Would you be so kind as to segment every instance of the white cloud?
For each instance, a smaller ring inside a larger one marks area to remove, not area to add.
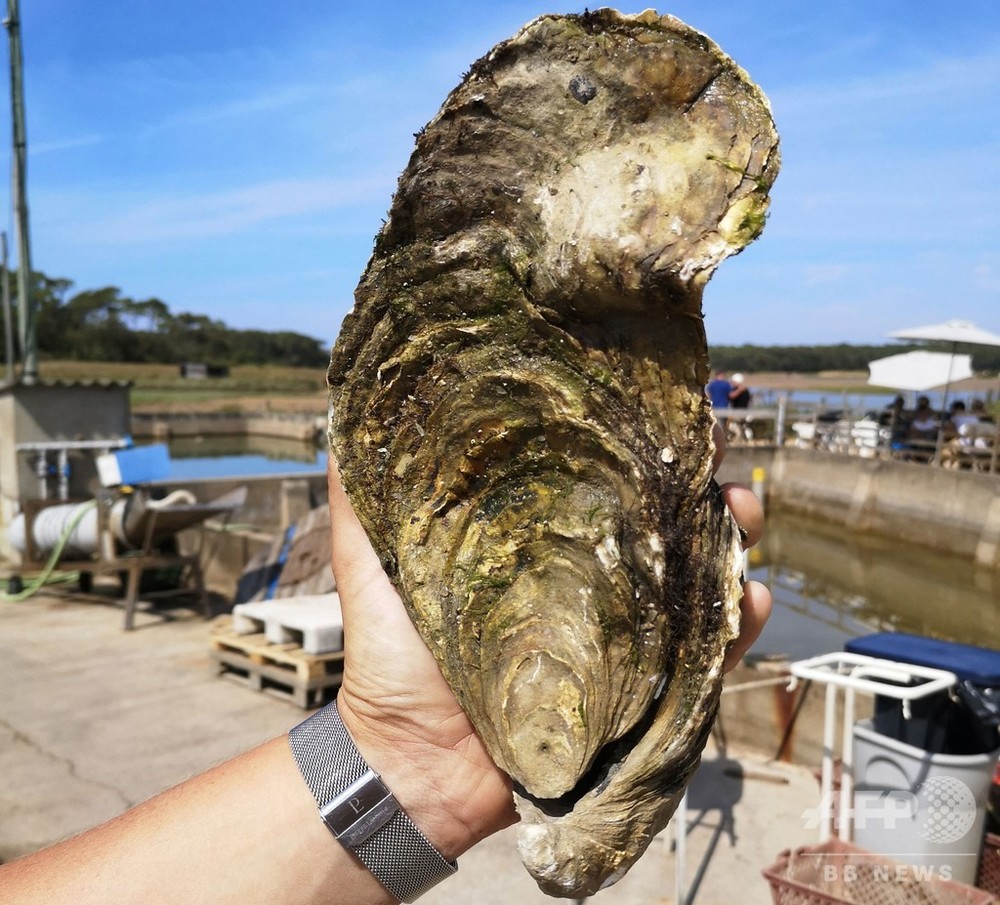
[[[874,75],[800,84],[771,91],[770,96],[778,116],[815,118],[829,127],[831,114],[838,113],[854,118],[881,117],[904,109],[942,107],[954,110],[968,104],[973,96],[992,97],[993,88],[1000,79],[1000,48],[968,56],[930,59],[923,66],[888,70]]]
[[[95,133],[47,141],[33,142],[28,146],[29,157],[39,155],[94,146],[100,144],[106,139],[101,135]]]
[[[825,263],[806,266],[803,271],[803,281],[805,285],[810,286],[829,283],[842,283],[855,272],[855,268],[849,265],[841,263]]]
[[[131,244],[196,239],[233,235],[270,221],[322,213],[331,214],[338,209],[367,202],[386,193],[386,178],[375,175],[352,179],[294,179],[270,181],[217,192],[193,193],[183,196],[166,194],[144,197],[96,193],[77,197],[70,209],[53,199],[43,203],[46,214],[45,228],[50,232],[59,231],[65,240],[93,244],[114,243]]]

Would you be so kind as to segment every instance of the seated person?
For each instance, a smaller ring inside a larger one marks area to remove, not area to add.
[[[996,428],[986,413],[982,400],[974,400],[968,411],[960,400],[952,404],[949,418],[945,425],[945,436],[946,442],[942,450],[942,462],[947,467],[976,467],[977,463],[982,461],[982,454],[989,451],[995,438]]]
[[[989,440],[995,433],[993,419],[987,414],[983,400],[975,398],[972,402],[968,412],[961,411],[952,416],[958,443],[963,446],[975,446],[981,448],[986,448],[990,445]]]
[[[911,444],[915,441],[921,442],[935,441],[941,421],[938,415],[930,406],[928,397],[920,396],[917,401],[917,405],[910,419],[907,435],[907,439]]]
[[[905,410],[905,401],[902,395],[897,395],[891,404],[880,413],[878,419],[879,426],[888,427],[890,438],[890,444],[893,449],[902,448],[905,444],[910,422],[909,414]]]
[[[945,440],[950,440],[956,438],[959,432],[959,428],[969,422],[969,415],[966,410],[966,404],[961,400],[954,400],[949,408],[948,416],[944,421],[942,425]]]

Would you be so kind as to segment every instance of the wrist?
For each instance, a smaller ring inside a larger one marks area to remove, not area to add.
[[[411,902],[457,870],[456,862],[442,855],[420,830],[381,777],[365,759],[342,720],[336,702],[315,713],[290,731],[288,741],[294,760],[319,809],[323,822],[342,847],[367,869],[395,898],[403,902]]]
[[[359,750],[373,769],[381,775],[387,787],[423,834],[446,859],[454,860],[484,838],[511,824],[515,818],[509,779],[489,761],[484,765],[479,741],[461,712],[450,720],[437,723],[429,719],[417,721],[409,717],[387,716],[385,711],[377,711],[342,690],[338,698],[340,716]],[[428,737],[431,732],[442,741],[433,740]]]

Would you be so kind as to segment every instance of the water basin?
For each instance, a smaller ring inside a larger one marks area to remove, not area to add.
[[[759,547],[751,552],[748,577],[764,582],[772,589],[774,613],[753,651],[762,654],[783,654],[797,660],[842,648],[847,639],[881,630],[903,631],[991,648],[1000,648],[1000,576],[967,560],[883,538],[852,534],[832,525],[776,511],[768,515],[766,537]]]

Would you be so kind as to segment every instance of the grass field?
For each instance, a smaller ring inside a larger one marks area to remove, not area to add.
[[[300,368],[275,365],[233,367],[226,378],[189,379],[181,376],[179,366],[175,364],[141,364],[109,362],[43,361],[39,367],[40,378],[47,381],[127,381],[133,385],[131,396],[133,411],[208,410],[237,411],[259,410],[324,412],[326,408],[325,374],[322,368]]]

